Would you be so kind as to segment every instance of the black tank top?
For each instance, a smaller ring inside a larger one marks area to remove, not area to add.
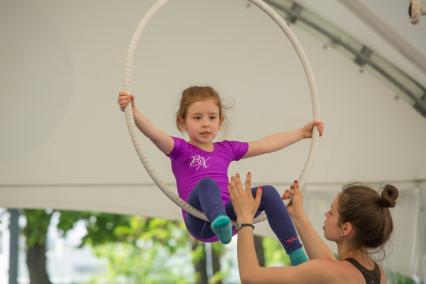
[[[374,261],[374,268],[373,270],[369,270],[364,267],[356,260],[352,258],[348,258],[344,260],[346,260],[350,262],[352,264],[361,272],[365,279],[367,284],[380,284],[380,280],[381,272],[379,267]]]

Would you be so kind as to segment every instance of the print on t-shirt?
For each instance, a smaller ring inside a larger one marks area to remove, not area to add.
[[[190,158],[192,159],[190,164],[189,167],[196,167],[196,171],[197,170],[201,167],[205,168],[204,169],[208,168],[207,162],[210,158],[211,157],[207,158],[207,159],[199,155],[194,155]]]

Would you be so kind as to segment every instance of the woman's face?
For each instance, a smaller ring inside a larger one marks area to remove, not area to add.
[[[324,233],[324,237],[328,240],[333,241],[337,241],[341,239],[341,235],[342,231],[339,221],[338,204],[338,195],[333,201],[331,205],[331,207],[325,214],[325,219],[323,227]]]

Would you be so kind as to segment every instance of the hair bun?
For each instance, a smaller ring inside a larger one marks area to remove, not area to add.
[[[388,184],[386,184],[383,188],[381,195],[381,202],[380,202],[382,206],[387,208],[391,207],[392,208],[395,206],[396,202],[397,199],[399,195],[399,191],[398,190],[395,186]]]

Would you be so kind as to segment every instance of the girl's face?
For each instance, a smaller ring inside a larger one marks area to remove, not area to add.
[[[325,214],[325,219],[323,227],[324,233],[324,237],[328,240],[333,241],[337,241],[341,239],[342,230],[340,225],[339,223],[338,202],[338,197],[336,197],[332,203],[331,206],[330,210],[328,210]]]
[[[219,108],[213,99],[207,99],[209,100],[198,101],[191,104],[188,108],[186,118],[183,124],[183,128],[188,134],[190,139],[190,143],[197,146],[203,146],[210,145],[216,136],[220,128],[221,120],[219,114]]]

